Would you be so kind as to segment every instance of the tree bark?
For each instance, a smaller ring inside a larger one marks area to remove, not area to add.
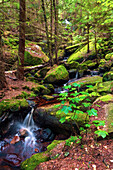
[[[6,87],[7,85],[6,79],[5,76],[5,71],[3,59],[3,55],[2,42],[2,38],[1,29],[0,31],[0,90]]]
[[[25,44],[25,22],[26,18],[25,13],[26,10],[25,5],[25,0],[19,0],[20,4],[20,8],[19,21],[19,44],[18,59],[18,63],[17,74],[17,78],[21,80],[24,80],[24,60]]]
[[[45,7],[44,0],[40,0],[42,1],[42,7],[44,19],[46,32],[47,41],[48,49],[49,53],[48,51],[49,54],[50,62],[51,67],[53,65],[51,51],[50,42],[49,37],[48,26],[47,22],[46,13]]]
[[[54,11],[55,15],[55,63],[58,64],[58,0],[53,0]]]

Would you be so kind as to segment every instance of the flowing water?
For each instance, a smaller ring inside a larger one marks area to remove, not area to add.
[[[11,169],[20,169],[20,163],[26,159],[30,157],[35,153],[43,151],[43,148],[40,137],[41,130],[42,129],[35,125],[33,118],[34,107],[32,107],[30,112],[28,113],[23,122],[15,120],[10,122],[7,127],[7,131],[6,129],[4,130],[3,128],[3,132],[0,137],[0,167],[3,167],[7,165],[11,167],[13,168]],[[6,128],[6,125],[5,126]]]

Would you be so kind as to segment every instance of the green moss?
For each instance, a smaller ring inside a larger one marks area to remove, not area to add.
[[[107,93],[111,93],[112,91],[113,85],[113,81],[105,81],[107,82],[98,83],[93,87],[86,90],[89,92],[93,92],[93,91],[97,92],[102,95],[103,95]]]
[[[100,101],[99,100],[101,101],[106,102],[113,100],[113,95],[109,94],[108,94],[104,96],[102,96],[96,99],[96,101]]]
[[[49,101],[49,100],[53,100],[55,98],[53,96],[45,95],[41,96],[45,99]]]
[[[75,61],[71,61],[69,64],[69,68],[71,69],[75,68],[73,69],[77,69],[79,65],[79,63]]]
[[[45,67],[40,70],[36,72],[34,76],[38,78],[44,78],[45,77],[47,72],[49,71],[50,67]]]
[[[80,61],[78,62],[83,61],[85,54],[87,54],[87,45],[84,46],[84,47],[77,52],[74,53],[69,57],[67,63],[68,61],[68,65],[71,61]],[[89,45],[90,46],[91,54],[90,52],[89,59],[91,55],[92,57],[95,53],[95,52],[94,48],[95,50],[94,45],[91,41]]]
[[[107,106],[107,131],[108,133],[113,132],[113,125],[110,124],[113,123],[113,103],[109,103]]]
[[[50,94],[52,92],[50,90],[43,85],[36,85],[38,86],[34,87],[31,89],[34,93],[39,94]]]
[[[110,54],[106,54],[105,59],[108,60],[113,60],[113,53],[108,53]]]
[[[102,77],[98,76],[94,76],[92,77],[91,76],[82,78],[81,79],[76,81],[75,83],[80,84],[81,84],[81,87],[83,87],[87,85],[95,85],[97,83],[102,82]],[[73,84],[72,82],[71,84]]]
[[[25,51],[24,60],[24,64],[25,66],[32,65],[36,65],[44,63],[43,62],[42,58],[37,57],[33,57],[33,53],[31,53],[27,51]]]
[[[113,80],[113,71],[108,71],[110,72],[106,72],[103,76],[103,81],[108,81]]]
[[[34,170],[38,164],[39,165],[41,162],[45,162],[49,160],[50,159],[49,156],[51,150],[58,144],[62,142],[63,141],[59,141],[55,140],[49,145],[48,144],[47,151],[39,153],[34,155],[30,158],[24,161],[21,165],[21,169],[24,170]]]
[[[4,112],[8,110],[14,111],[18,111],[19,109],[24,107],[28,107],[28,102],[24,99],[17,99],[19,100],[15,99],[7,100],[9,99],[5,100],[4,99],[1,103],[0,101],[0,115]]]
[[[56,83],[62,80],[68,80],[69,78],[69,74],[65,67],[63,65],[59,65],[59,66],[54,65],[51,69],[51,70],[48,71],[44,79],[45,83]]]

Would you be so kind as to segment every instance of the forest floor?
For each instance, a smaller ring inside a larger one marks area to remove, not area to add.
[[[109,137],[103,140],[99,140],[99,141],[94,140],[94,131],[96,130],[94,126],[92,126],[90,131],[87,135],[83,134],[82,136],[83,136],[82,144],[77,144],[73,142],[72,142],[70,146],[66,146],[64,141],[62,143],[57,145],[52,151],[50,156],[52,159],[46,162],[40,163],[41,164],[36,167],[36,170],[77,170],[81,169],[88,170],[86,169],[95,170],[113,170],[113,139]],[[12,99],[10,98],[15,97],[20,94],[21,94],[22,91],[25,91],[29,93],[29,91],[25,90],[23,90],[22,86],[27,86],[31,87],[35,85],[34,83],[25,81],[14,80],[7,77],[8,86],[9,87],[3,90],[4,94],[4,96],[0,101],[4,99]],[[100,107],[95,106],[91,106],[98,110],[98,120],[104,120],[105,118],[105,109],[103,109],[103,107],[105,103],[101,102],[99,103]],[[95,118],[96,117],[91,117],[90,121],[94,120]],[[54,157],[57,156],[57,158]]]

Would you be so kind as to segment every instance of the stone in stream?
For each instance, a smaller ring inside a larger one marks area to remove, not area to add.
[[[12,139],[10,143],[13,144],[14,144],[20,141],[20,137],[17,135],[15,135],[13,139]]]

